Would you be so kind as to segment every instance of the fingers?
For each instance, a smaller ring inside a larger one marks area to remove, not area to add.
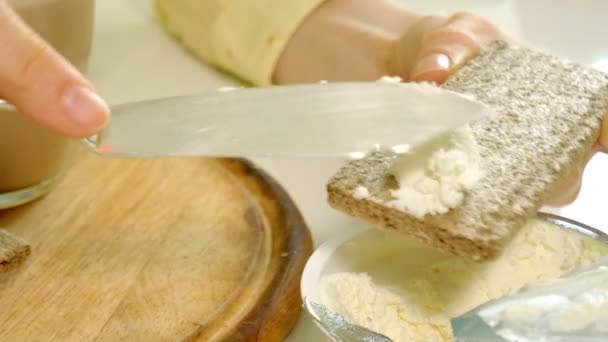
[[[582,186],[582,179],[584,172],[586,166],[595,153],[599,150],[599,147],[594,147],[586,154],[581,164],[572,170],[570,174],[562,181],[554,194],[550,198],[547,204],[558,207],[567,205],[575,201],[579,194]]]
[[[604,117],[603,121],[602,121],[599,140],[598,140],[600,148],[602,151],[607,152],[608,150],[608,112]]]
[[[427,81],[442,84],[448,79],[452,63],[450,57],[444,53],[430,53],[419,60],[412,72],[411,81]]]
[[[573,202],[577,198],[579,193],[582,186],[583,167],[581,166],[575,168],[569,176],[562,182],[558,188],[557,192],[552,196],[550,198],[547,204],[552,206],[559,207],[567,205]]]
[[[446,23],[446,18],[435,16],[425,16],[418,20],[402,35],[397,43],[394,47],[389,68],[392,75],[397,75],[406,80],[410,80],[412,68],[418,62],[419,52],[422,46],[422,40],[426,33],[442,27]]]
[[[95,93],[93,87],[81,74],[29,28],[12,10],[4,0],[0,0],[0,79],[0,97],[15,105],[21,112],[41,125],[61,134],[72,137],[82,137],[94,134],[105,125],[109,117],[109,109],[102,99]]]
[[[608,136],[608,115],[607,113],[601,125],[601,129],[600,136],[596,145],[595,145],[587,152],[579,166],[576,167],[561,183],[549,200],[547,204],[554,206],[565,206],[575,201],[582,187],[582,179],[586,166],[593,156],[599,151],[606,151],[608,144],[606,144]]]
[[[444,25],[428,32],[423,37],[417,60],[410,74],[410,81],[430,81],[438,83],[442,83],[446,81],[450,74],[462,67],[468,60],[476,56],[482,46],[501,37],[500,31],[488,21],[478,16],[468,13],[458,13],[446,21]]]
[[[604,117],[604,118],[601,124],[600,135],[597,144],[591,149],[587,153],[581,165],[574,169],[568,177],[562,182],[548,202],[549,205],[556,206],[562,206],[570,204],[576,200],[582,186],[582,177],[586,166],[595,153],[599,151],[608,151],[608,112]]]

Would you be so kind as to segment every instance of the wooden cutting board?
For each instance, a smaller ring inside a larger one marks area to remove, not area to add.
[[[35,203],[0,214],[0,227],[31,242],[32,254],[27,263],[17,271],[0,279],[0,341],[178,341],[183,340],[280,341],[289,333],[300,312],[299,280],[304,265],[312,249],[311,237],[297,209],[282,188],[263,172],[244,161],[201,159],[165,159],[127,160],[107,159],[80,150],[78,161],[52,193]]]

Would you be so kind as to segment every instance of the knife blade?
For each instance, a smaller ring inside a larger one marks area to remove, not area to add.
[[[259,88],[245,88],[228,92],[188,95],[141,101],[113,106],[111,123],[101,133],[84,140],[97,153],[107,155],[141,157],[177,156],[264,157],[355,157],[372,149],[414,147],[442,134],[451,129],[494,114],[489,107],[468,97],[427,84],[368,82],[346,82],[342,83],[308,84]]]

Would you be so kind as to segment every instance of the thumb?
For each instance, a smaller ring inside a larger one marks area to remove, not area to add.
[[[505,39],[501,31],[486,19],[471,13],[457,13],[448,19],[445,24],[426,33],[423,37],[417,60],[410,74],[410,79],[414,81],[431,81],[442,83],[454,72],[460,68],[469,60],[477,55],[481,47],[497,39]]]
[[[41,125],[60,134],[78,138],[94,134],[105,125],[109,117],[109,108],[95,92],[91,84],[69,63],[26,25],[10,7],[5,0],[0,0],[0,80],[0,97],[15,105],[19,111]]]
[[[418,63],[419,55],[420,51],[423,47],[423,40],[427,33],[437,29],[444,25],[447,19],[437,16],[424,16],[411,25],[403,34],[395,45],[391,57],[390,65],[391,73],[399,76],[408,81],[413,81],[412,76],[413,69]]]
[[[478,53],[479,46],[475,39],[471,37],[469,33],[462,32],[458,27],[452,28],[448,26],[443,27],[429,32],[424,38],[418,59],[413,68],[410,76],[413,81],[433,81],[440,84],[446,81],[450,74],[459,68]]]

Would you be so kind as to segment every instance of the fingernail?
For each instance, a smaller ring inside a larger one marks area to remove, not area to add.
[[[94,130],[101,128],[107,122],[109,115],[109,108],[103,99],[91,90],[82,86],[78,86],[70,89],[64,96],[63,102],[65,112],[71,119],[74,122],[85,129]]]
[[[432,54],[422,58],[415,66],[412,70],[411,74],[411,78],[415,78],[421,75],[432,72],[441,72],[448,71],[450,67],[450,61],[449,57],[444,54]]]

